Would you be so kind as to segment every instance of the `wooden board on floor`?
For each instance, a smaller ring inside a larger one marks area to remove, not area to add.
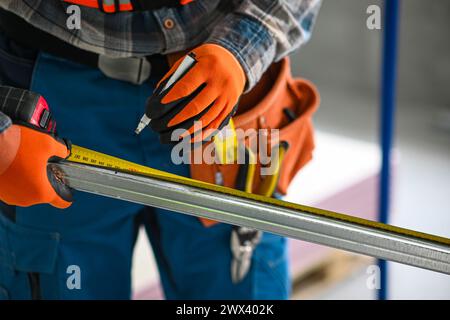
[[[330,250],[330,253],[325,256],[315,264],[294,275],[293,276],[293,287],[291,299],[296,300],[314,299],[322,293],[328,290],[332,287],[347,279],[357,272],[375,263],[374,259],[366,256],[358,255],[338,250]]]

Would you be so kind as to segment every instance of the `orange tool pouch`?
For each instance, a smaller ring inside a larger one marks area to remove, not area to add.
[[[314,146],[312,116],[318,107],[320,100],[319,94],[315,86],[310,82],[304,79],[293,78],[291,74],[289,59],[285,58],[281,61],[272,65],[259,82],[257,86],[248,93],[242,96],[237,114],[233,117],[236,129],[279,129],[279,141],[287,142],[289,147],[282,161],[276,191],[281,194],[286,194],[289,185],[296,174],[312,157]],[[224,186],[234,188],[240,165],[236,164],[191,164],[191,178],[210,183],[216,183],[217,172],[221,174]],[[255,177],[253,184],[253,190],[258,190],[258,186],[262,183],[264,178],[260,175],[260,171],[258,168],[255,172]],[[205,226],[211,226],[218,222],[204,219],[200,219]],[[267,150],[272,150],[273,144],[268,138],[267,143]],[[257,168],[261,167],[258,158]],[[287,114],[291,116],[290,121]]]

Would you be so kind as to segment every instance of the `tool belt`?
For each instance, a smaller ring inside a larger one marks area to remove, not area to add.
[[[318,91],[312,83],[305,79],[293,78],[291,74],[289,59],[285,58],[279,62],[273,64],[263,76],[255,88],[241,98],[237,114],[233,117],[236,129],[279,129],[279,141],[287,146],[281,161],[276,183],[276,193],[283,195],[287,193],[288,186],[298,171],[311,159],[314,146],[312,116],[318,107],[320,100]],[[206,182],[219,184],[236,189],[239,180],[240,169],[242,164],[202,164],[190,164],[192,178]],[[251,188],[253,193],[258,193],[262,186],[269,177],[260,175],[262,164],[258,157]],[[263,147],[270,151],[275,147],[271,139],[267,139],[267,146],[257,145],[258,149]],[[206,226],[214,225],[214,221],[203,219],[202,223]],[[252,144],[248,139],[245,143]],[[203,148],[207,148],[206,144]]]

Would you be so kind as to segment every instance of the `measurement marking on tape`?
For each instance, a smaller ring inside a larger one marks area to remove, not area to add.
[[[161,179],[169,182],[191,186],[237,197],[245,198],[262,203],[283,208],[287,208],[292,209],[347,222],[358,225],[375,228],[375,229],[400,234],[398,235],[410,236],[448,246],[450,245],[450,239],[402,228],[348,215],[321,209],[288,202],[255,194],[248,193],[238,190],[224,187],[180,176],[141,165],[74,145],[72,145],[72,152],[67,160],[72,162],[85,164],[108,169],[113,169],[127,173],[146,176],[152,178]]]

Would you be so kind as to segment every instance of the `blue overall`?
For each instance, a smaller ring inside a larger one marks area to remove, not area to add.
[[[244,281],[236,285],[232,283],[230,273],[231,256],[230,245],[231,227],[222,223],[207,229],[194,217],[80,192],[74,192],[74,203],[69,209],[59,210],[45,204],[28,208],[15,208],[15,222],[6,217],[6,212],[14,209],[5,207],[0,215],[0,299],[29,299],[31,295],[30,274],[37,275],[39,295],[45,299],[129,299],[131,295],[131,261],[138,228],[144,225],[155,254],[165,295],[169,299],[287,299],[290,290],[286,254],[286,239],[266,233],[254,254],[251,270]],[[107,78],[98,70],[40,52],[35,60],[31,61],[14,55],[0,42],[0,83],[11,85],[23,85],[30,79],[29,85],[32,90],[40,93],[47,99],[56,119],[59,135],[68,138],[75,144],[162,170],[185,176],[189,174],[189,166],[172,164],[169,146],[161,145],[156,134],[147,128],[139,137],[134,136],[133,131],[144,111],[145,102],[158,79],[152,79],[140,86]],[[80,288],[71,285],[74,267],[78,270]]]

